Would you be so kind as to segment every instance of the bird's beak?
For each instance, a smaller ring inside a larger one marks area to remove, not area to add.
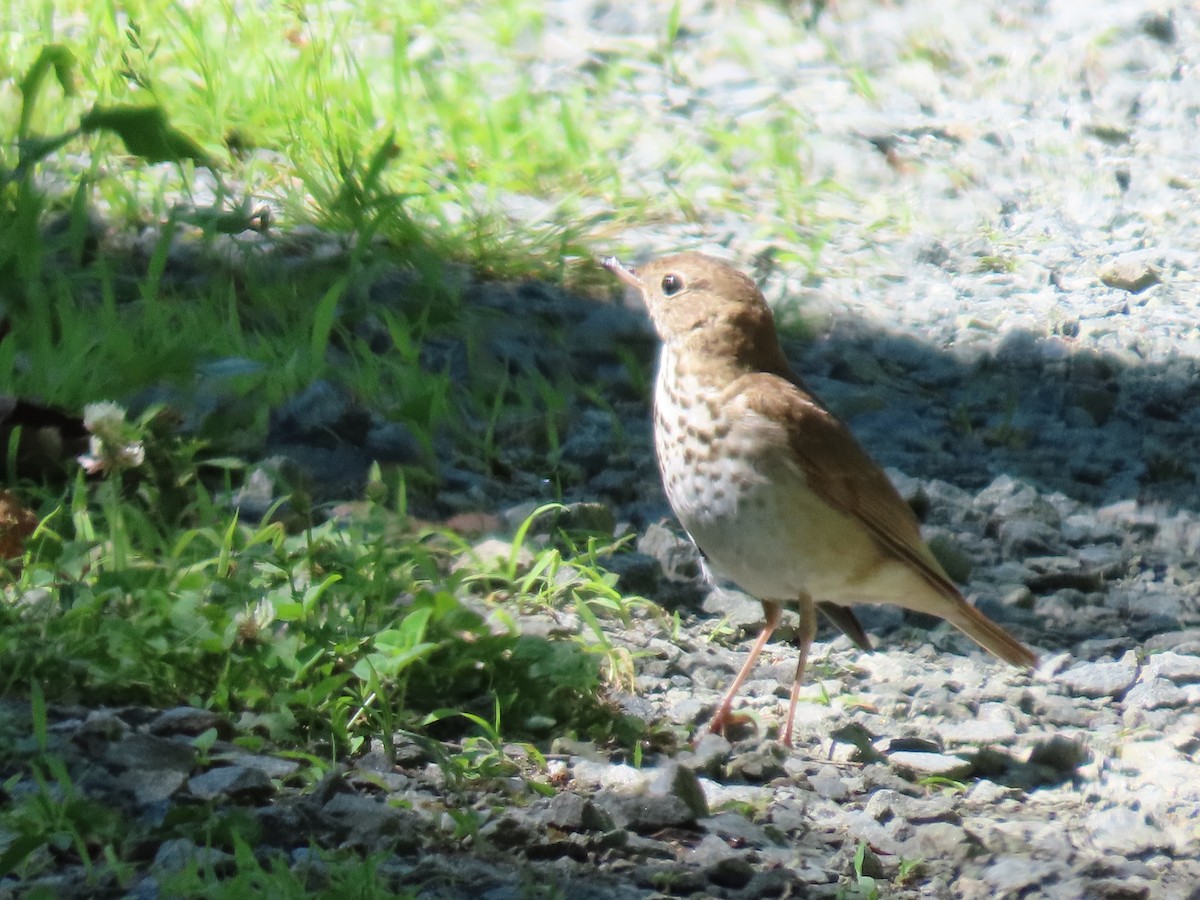
[[[643,287],[643,281],[637,276],[635,268],[624,266],[614,255],[598,258],[598,265],[608,271],[630,286],[640,291]]]

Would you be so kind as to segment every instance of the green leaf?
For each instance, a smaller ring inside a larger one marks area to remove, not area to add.
[[[46,75],[52,70],[65,95],[74,96],[75,92],[74,81],[75,57],[66,46],[58,44],[50,44],[43,47],[38,57],[19,83],[19,87],[23,96],[21,114],[18,129],[18,138],[23,141],[28,137],[28,131],[36,100]]]
[[[305,615],[305,611],[303,605],[296,602],[289,601],[274,603],[274,612],[276,620],[287,622],[299,621],[303,619]]]
[[[553,797],[557,792],[554,786],[548,783],[534,780],[526,780],[527,786],[536,793],[544,797]]]
[[[674,44],[678,36],[682,18],[682,4],[679,0],[675,0],[668,15],[666,41],[668,45]]]
[[[9,874],[28,856],[46,843],[46,839],[40,834],[17,836],[0,857],[0,877],[4,877]]]
[[[33,136],[24,138],[19,141],[19,152],[20,158],[19,169],[23,170],[47,157],[79,135],[77,131],[72,131],[52,137]]]
[[[166,114],[160,106],[123,105],[105,107],[96,105],[80,119],[80,129],[85,132],[108,130],[120,137],[129,153],[152,163],[191,160],[202,166],[213,167],[209,157],[193,139],[169,124]]]
[[[349,276],[343,276],[335,281],[318,302],[314,311],[310,342],[311,359],[315,365],[323,365],[337,310],[338,303],[345,291],[349,282]]]
[[[352,670],[355,675],[364,681],[370,681],[373,675],[383,679],[394,677],[414,663],[431,655],[440,646],[435,643],[421,643],[432,611],[429,607],[414,610],[401,622],[399,628],[385,630],[375,635],[374,650],[356,663]]]
[[[402,672],[411,665],[425,658],[438,648],[437,643],[422,643],[415,647],[387,653],[371,653],[356,663],[351,671],[365,682],[370,682],[372,674],[378,674],[379,678],[393,678]]]

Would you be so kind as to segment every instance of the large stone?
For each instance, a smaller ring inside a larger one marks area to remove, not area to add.
[[[225,797],[236,802],[258,802],[264,800],[273,794],[275,789],[272,781],[265,773],[256,768],[234,765],[214,768],[190,779],[187,785],[191,794],[201,799],[210,800]]]
[[[106,753],[106,759],[113,767],[127,769],[167,769],[180,772],[190,772],[196,760],[196,750],[190,745],[181,741],[145,734],[133,734],[120,741],[110,745]]]
[[[1153,822],[1148,815],[1128,807],[1110,807],[1096,810],[1086,816],[1083,823],[1085,831],[1094,847],[1103,853],[1132,857],[1157,851],[1170,850],[1174,843],[1158,822]]]
[[[600,810],[591,799],[569,791],[562,791],[531,812],[535,820],[544,826],[548,825],[566,831],[606,831],[613,827],[612,819]]]
[[[669,827],[687,827],[695,824],[697,817],[689,804],[679,797],[672,795],[626,795],[613,790],[601,790],[596,793],[594,801],[599,809],[609,816],[618,827],[644,834],[649,834]]]
[[[1142,679],[1162,678],[1179,685],[1196,684],[1200,683],[1200,655],[1179,653],[1172,651],[1152,654],[1146,658],[1143,668]]]
[[[1072,695],[1090,698],[1111,697],[1119,697],[1127,692],[1137,678],[1137,667],[1133,662],[1119,661],[1085,662],[1068,669],[1059,676],[1058,680]]]
[[[706,817],[710,814],[704,793],[696,774],[693,770],[677,763],[672,763],[659,770],[649,785],[649,793],[653,795],[674,796],[682,800],[697,819]]]
[[[1029,889],[1036,887],[1058,871],[1060,865],[1047,861],[1039,861],[1024,855],[1006,855],[995,860],[983,871],[983,880],[995,891],[997,896],[1017,896]]]
[[[1129,253],[1121,256],[1103,266],[1098,273],[1103,284],[1137,295],[1160,282],[1160,274],[1143,253]]]
[[[1148,710],[1161,709],[1178,709],[1188,704],[1187,693],[1171,681],[1164,678],[1155,678],[1149,681],[1141,680],[1130,689],[1123,699],[1126,708],[1135,707]]]
[[[941,753],[910,751],[896,751],[888,754],[887,759],[896,768],[906,771],[919,778],[934,776],[954,780],[960,780],[969,776],[974,766],[971,762],[960,757]]]
[[[219,737],[228,740],[233,734],[233,727],[225,717],[208,710],[192,707],[179,707],[162,712],[149,724],[148,729],[151,734],[162,736],[180,735],[197,736],[211,729],[216,731]]]
[[[186,838],[171,838],[159,845],[153,861],[154,868],[167,873],[179,872],[194,864],[199,870],[218,869],[228,863],[232,863],[233,856],[217,848],[200,846]]]
[[[337,793],[321,807],[321,816],[341,839],[342,845],[372,852],[387,850],[403,853],[411,852],[417,848],[422,825],[418,814],[354,793]]]

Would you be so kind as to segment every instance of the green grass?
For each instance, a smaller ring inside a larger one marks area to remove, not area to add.
[[[805,116],[784,93],[745,116],[718,110],[694,84],[699,73],[675,64],[682,45],[712,53],[667,9],[652,44],[635,37],[562,59],[562,36],[537,3],[365,3],[345,7],[217,3],[200,15],[179,2],[88,5],[75,1],[8,4],[0,14],[0,202],[0,284],[13,336],[0,344],[0,371],[11,373],[9,391],[76,408],[93,399],[122,399],[152,384],[192,392],[215,388],[205,366],[242,363],[240,376],[215,385],[221,409],[204,436],[260,435],[268,407],[331,370],[352,391],[415,425],[422,437],[489,418],[491,372],[466,396],[454,396],[443,373],[419,371],[419,348],[431,335],[471,333],[487,325],[468,317],[447,263],[461,261],[481,275],[530,275],[608,286],[589,261],[595,250],[626,250],[623,233],[645,225],[687,229],[733,217],[755,222],[775,265],[814,267],[827,230],[812,214],[813,199],[833,186],[812,183],[805,169]],[[801,25],[758,27],[767,7],[734,12],[718,55],[754,74],[760,66],[759,42],[798,40]],[[415,274],[402,311],[364,304],[365,284],[396,267]],[[514,384],[500,402],[537,396],[553,452],[554,409],[574,385]],[[397,347],[393,354],[365,352],[353,326],[377,313]],[[636,90],[671,88],[687,99],[687,115]],[[316,224],[324,238],[295,231]],[[473,447],[489,463],[494,447]]]
[[[103,127],[64,144],[52,169],[122,222],[162,222],[183,199],[174,215],[213,227],[212,207],[225,210],[227,228],[268,199],[284,227],[305,221],[382,237],[403,248],[423,244],[488,271],[563,275],[563,255],[586,254],[643,222],[704,222],[715,208],[766,223],[785,253],[810,254],[811,197],[804,166],[805,115],[783,94],[750,115],[724,114],[693,86],[699,73],[674,64],[680,41],[714,53],[770,84],[777,73],[761,69],[761,41],[787,45],[804,36],[800,25],[758,27],[765,8],[752,6],[733,14],[722,45],[704,49],[706,40],[682,31],[678,10],[664,9],[656,42],[607,40],[589,53],[564,54],[565,35],[532,0],[487,3],[371,2],[343,6],[217,2],[200,14],[175,1],[91,5],[69,2],[9,4],[0,15],[6,51],[0,65],[0,122],[24,122],[22,138],[70,132],[94,106],[152,105],[211,162],[219,183],[197,178],[195,164],[149,167],[121,156],[128,146]],[[23,116],[20,85],[44,46],[58,43],[72,60],[69,91],[48,82]],[[678,89],[690,105],[686,118],[651,95],[643,99],[632,91]],[[642,172],[623,159],[640,142],[658,171]],[[0,164],[12,169],[14,134],[0,134]],[[765,180],[772,190],[747,192]]]
[[[364,859],[356,853],[310,847],[307,862],[290,867],[283,851],[262,859],[252,849],[261,831],[256,821],[242,810],[203,804],[176,807],[164,818],[146,817],[136,820],[113,806],[90,798],[77,788],[57,747],[50,739],[46,704],[36,685],[31,695],[34,756],[28,766],[29,780],[37,788],[9,798],[0,820],[0,879],[16,876],[24,881],[25,897],[52,897],[60,893],[54,879],[70,866],[79,868],[78,881],[89,891],[101,894],[124,893],[138,882],[139,859],[148,847],[160,847],[168,841],[184,839],[179,864],[163,865],[156,874],[166,896],[242,897],[263,892],[274,897],[384,897],[413,896],[389,889],[377,873],[382,854]],[[0,761],[10,755],[10,722],[0,722]],[[6,791],[15,789],[21,777],[17,774],[0,786]]]
[[[872,859],[877,868],[878,861],[866,843],[859,841],[853,860],[853,881],[839,886],[836,896],[838,900],[880,900],[881,894],[877,879],[865,873],[868,858]]]
[[[78,477],[62,501],[43,491],[40,526],[5,580],[0,609],[0,696],[32,696],[33,723],[6,722],[0,730],[0,771],[40,786],[0,812],[0,873],[35,879],[66,858],[82,864],[98,880],[132,878],[140,848],[180,835],[231,854],[236,874],[217,877],[202,866],[178,874],[180,885],[213,878],[228,894],[242,883],[290,885],[287,867],[251,867],[241,855],[239,841],[253,841],[253,822],[216,807],[191,810],[191,818],[149,828],[84,796],[47,741],[46,703],[193,705],[224,713],[236,726],[235,744],[250,752],[280,752],[303,763],[297,788],[373,746],[390,754],[395,734],[411,734],[438,763],[451,792],[518,776],[534,794],[551,792],[542,751],[554,736],[570,735],[629,746],[641,739],[640,726],[608,709],[602,700],[605,680],[628,678],[628,662],[604,635],[599,619],[627,618],[640,602],[619,595],[597,562],[611,547],[595,537],[578,542],[560,533],[519,563],[517,554],[533,520],[520,529],[511,559],[473,561],[467,545],[454,533],[413,527],[397,511],[398,502],[366,502],[342,518],[291,530],[279,521],[241,522],[194,477],[170,497],[151,481],[132,482],[137,468],[96,483]],[[521,610],[572,610],[588,624],[572,639],[548,640],[519,633]],[[337,854],[331,878],[350,877],[363,866],[353,854]],[[515,763],[505,748],[513,740],[525,742],[526,764]]]
[[[19,570],[8,579],[0,612],[5,663],[0,694],[22,693],[31,684],[60,700],[94,703],[190,704],[213,709],[332,760],[358,751],[370,738],[419,727],[454,710],[473,711],[503,721],[506,734],[518,736],[606,728],[608,719],[597,699],[603,673],[622,677],[623,663],[599,637],[598,617],[625,616],[630,603],[611,587],[611,578],[596,566],[596,545],[578,552],[564,536],[539,551],[528,571],[507,563],[455,565],[467,548],[452,532],[407,529],[394,510],[369,502],[349,519],[336,519],[291,532],[279,521],[243,523],[194,481],[189,504],[165,520],[160,493],[145,484],[139,493],[122,493],[117,479],[90,485],[79,478],[62,505],[47,497],[40,528],[30,540]],[[523,608],[577,609],[597,624],[572,641],[553,642],[522,636],[512,614]]]
[[[279,207],[283,225],[314,220],[330,227],[379,234],[403,247],[422,242],[485,267],[555,272],[559,253],[580,234],[570,198],[602,196],[619,188],[611,152],[637,127],[636,116],[602,125],[587,115],[588,94],[609,91],[620,67],[565,85],[541,86],[521,45],[539,41],[544,24],[539,4],[511,0],[502,4],[461,5],[453,11],[434,3],[367,3],[332,11],[328,6],[214,4],[195,14],[179,3],[156,2],[93,6],[11,4],[0,23],[11,41],[0,74],[0,114],[14,123],[22,101],[17,86],[45,44],[60,43],[73,59],[73,97],[50,85],[25,121],[30,134],[51,135],[71,130],[93,105],[148,104],[156,107],[211,160],[228,193],[216,199],[267,198]],[[107,203],[117,217],[131,222],[166,218],[172,191],[203,207],[190,160],[180,170],[109,165],[94,171],[87,160],[57,162],[77,177],[88,176],[88,194]],[[535,220],[511,223],[501,207],[518,198],[554,198]],[[124,149],[112,134],[97,133],[67,144],[68,151],[119,155]]]
[[[207,807],[172,831],[123,837],[131,825],[95,810],[45,744],[46,703],[193,705],[224,713],[236,723],[239,744],[304,759],[308,779],[401,731],[429,743],[452,789],[515,774],[545,792],[543,752],[555,737],[575,735],[642,751],[645,727],[604,707],[604,684],[632,685],[635,661],[610,633],[656,608],[620,593],[602,564],[613,543],[601,534],[514,535],[533,562],[468,560],[461,536],[408,519],[408,493],[433,490],[429,466],[380,470],[366,500],[333,520],[311,506],[302,485],[280,484],[281,505],[258,522],[237,518],[228,501],[263,442],[270,411],[320,377],[334,381],[377,414],[407,424],[430,455],[452,445],[455,464],[490,475],[518,442],[553,502],[574,477],[556,462],[563,430],[576,410],[609,402],[567,375],[514,370],[483,351],[492,322],[464,294],[470,278],[535,276],[595,291],[594,252],[644,251],[637,228],[692,236],[731,216],[752,222],[774,265],[814,266],[824,238],[811,204],[829,185],[813,184],[805,169],[805,117],[780,95],[748,115],[720,110],[705,96],[689,53],[715,54],[762,80],[760,41],[788,44],[801,34],[766,6],[737,7],[720,46],[688,30],[676,3],[650,40],[606,36],[599,47],[578,48],[533,0],[339,4],[114,2],[26,2],[0,6],[0,391],[80,412],[88,402],[115,401],[138,415],[113,442],[143,445],[146,461],[122,469],[109,446],[108,472],[87,480],[67,454],[65,481],[19,485],[18,495],[41,522],[20,556],[0,565],[0,694],[34,699],[34,754],[0,739],[0,760],[41,787],[0,812],[0,872],[35,877],[67,855],[127,887],[140,841],[184,835],[229,854],[232,866],[183,870],[167,893],[237,896],[243,889],[297,897],[321,891],[245,851],[252,837]],[[526,611],[575,616],[579,633],[560,642],[521,636],[517,622]],[[471,366],[465,384],[422,358],[434,341],[460,343]],[[329,895],[361,888],[362,860],[330,862]],[[531,764],[516,769],[502,747],[513,740],[527,743]],[[156,400],[192,415],[181,435]],[[400,273],[399,287],[379,299],[369,288]],[[4,450],[11,476],[19,435]],[[386,349],[368,346],[363,330],[382,337]]]
[[[475,350],[489,323],[465,306],[446,265],[464,259],[478,272],[562,273],[561,259],[583,232],[570,206],[584,194],[611,191],[616,171],[608,150],[637,126],[582,118],[588,91],[604,91],[620,67],[552,90],[514,62],[544,26],[537,5],[515,2],[445,11],[437,4],[376,5],[335,13],[290,6],[212,7],[199,17],[177,2],[127,6],[9,5],[0,16],[0,32],[11,40],[0,76],[0,201],[0,276],[7,306],[0,365],[14,394],[77,410],[91,400],[138,397],[147,389],[204,414],[186,439],[152,432],[152,412],[139,424],[151,458],[144,470],[23,493],[43,525],[10,571],[3,608],[4,690],[19,693],[36,684],[55,701],[202,705],[244,718],[281,740],[337,758],[396,728],[420,728],[448,707],[495,716],[508,735],[571,729],[592,709],[603,665],[615,680],[629,681],[632,662],[605,637],[599,618],[623,614],[626,603],[597,564],[595,546],[571,552],[561,540],[541,549],[533,571],[449,570],[449,560],[464,549],[453,535],[407,531],[403,515],[373,505],[361,519],[313,524],[302,493],[291,494],[290,530],[276,520],[238,522],[224,499],[245,469],[233,456],[261,446],[269,410],[317,378],[329,376],[383,415],[405,422],[427,448],[447,434],[469,467],[489,471],[516,423],[534,434],[528,450],[545,455],[552,484],[561,421],[580,386],[531,373],[499,372]],[[481,591],[520,604],[573,606],[584,622],[584,638],[561,646],[497,632],[462,601]],[[463,342],[475,377],[465,386],[421,365],[422,346],[435,336]],[[554,198],[557,219],[514,225],[502,208],[514,197]],[[407,272],[403,305],[371,303],[366,288],[378,275]],[[430,478],[419,468],[385,472],[387,501],[404,508],[404,486]],[[407,688],[443,677],[453,680],[438,709],[424,707]],[[354,328],[367,317],[391,344],[384,354],[368,348]],[[485,35],[496,44],[488,54],[471,47]]]

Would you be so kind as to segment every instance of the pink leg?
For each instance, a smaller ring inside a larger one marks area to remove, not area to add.
[[[804,597],[800,599],[800,623],[799,627],[800,653],[795,677],[791,688],[787,720],[782,740],[786,746],[791,747],[795,710],[810,648],[816,633],[817,623],[816,607],[811,598]]]
[[[755,664],[762,650],[779,623],[782,610],[778,603],[762,601],[765,617],[765,623],[762,630],[751,649],[748,657],[732,684],[725,694],[708,728],[710,732],[720,734],[724,729],[731,712],[733,701]]]

